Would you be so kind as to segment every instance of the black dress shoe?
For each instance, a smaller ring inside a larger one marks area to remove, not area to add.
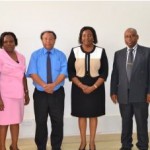
[[[120,148],[120,150],[132,150],[132,148],[122,148],[124,147]]]
[[[144,148],[141,148],[137,143],[136,145],[138,149],[139,150],[148,150],[147,146],[144,146]]]

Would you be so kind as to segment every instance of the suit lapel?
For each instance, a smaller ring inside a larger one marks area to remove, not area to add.
[[[125,74],[127,78],[126,66],[127,52],[127,48],[123,49],[123,50],[121,54],[121,60],[122,68],[125,68],[123,69],[124,71],[124,76]]]

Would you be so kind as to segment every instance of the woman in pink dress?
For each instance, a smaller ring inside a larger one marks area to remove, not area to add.
[[[0,48],[2,48],[0,51],[0,150],[6,150],[5,145],[6,138],[7,134],[8,126],[10,126],[10,130],[12,141],[11,145],[10,146],[10,150],[19,150],[17,145],[18,141],[19,129],[19,124],[23,121],[24,105],[25,103],[25,105],[29,103],[29,98],[28,94],[27,81],[25,75],[25,60],[24,56],[15,50],[15,46],[17,46],[18,42],[16,37],[14,33],[10,32],[5,32],[1,34],[0,41]]]

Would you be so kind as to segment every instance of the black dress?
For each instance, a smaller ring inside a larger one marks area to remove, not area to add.
[[[108,62],[106,54],[104,49],[96,46],[94,48],[91,52],[88,53],[83,50],[81,45],[72,49],[68,60],[68,70],[69,78],[70,82],[73,77],[77,77],[83,84],[90,85],[92,86],[97,80],[98,78],[102,78],[106,80],[108,73]],[[101,116],[105,114],[105,88],[104,84],[103,84],[95,90],[92,93],[88,94],[83,93],[82,89],[81,89],[73,83],[72,82],[71,97],[71,115],[78,117],[96,117]]]

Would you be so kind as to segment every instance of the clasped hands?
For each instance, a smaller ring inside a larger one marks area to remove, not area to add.
[[[92,86],[90,86],[83,84],[82,84],[79,86],[85,94],[89,94],[95,90],[96,89]]]
[[[47,83],[49,84],[44,84],[43,87],[45,92],[51,94],[54,92],[54,89],[56,85],[54,84],[56,83]]]

